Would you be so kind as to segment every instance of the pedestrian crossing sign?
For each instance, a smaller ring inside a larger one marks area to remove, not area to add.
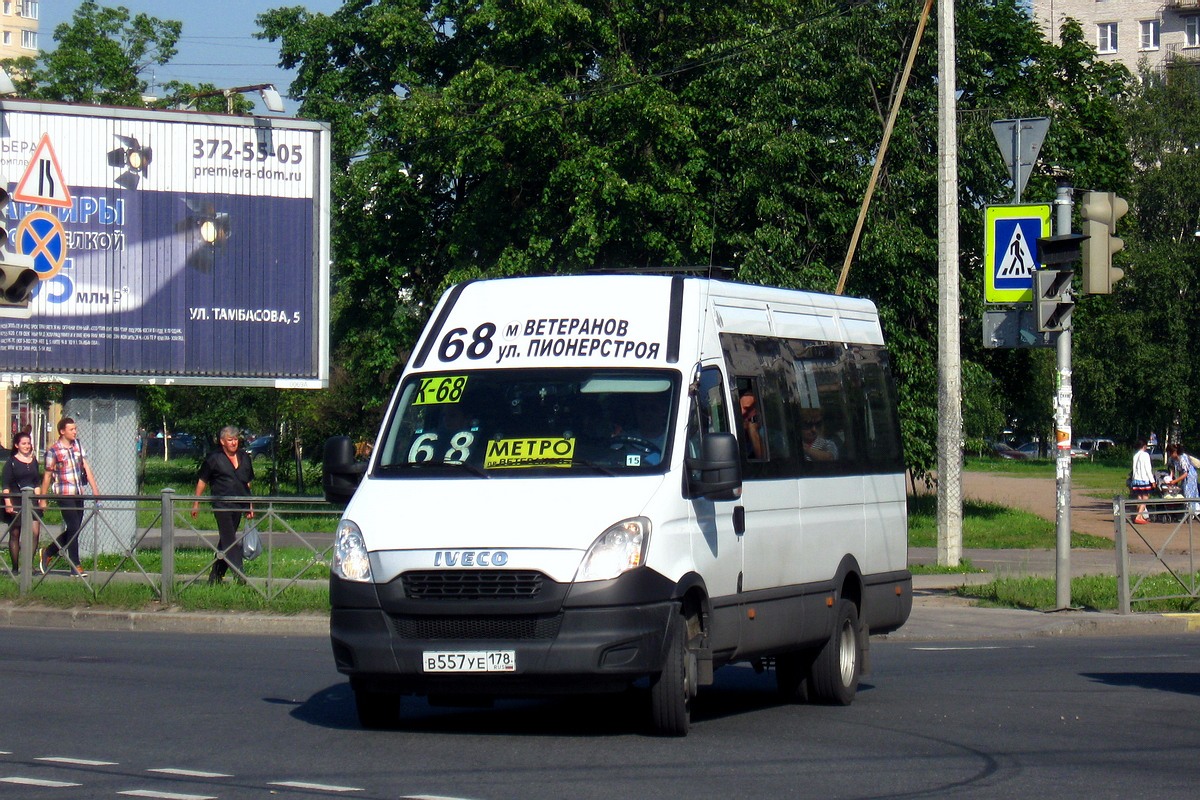
[[[985,207],[984,246],[985,280],[985,303],[1024,303],[1033,301],[1034,272],[1040,268],[1037,239],[1051,235],[1051,205],[1047,203],[1035,204],[993,205]]]

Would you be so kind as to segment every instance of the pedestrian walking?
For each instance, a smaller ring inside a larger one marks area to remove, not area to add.
[[[1138,440],[1135,444],[1135,451],[1133,456],[1129,484],[1130,493],[1132,498],[1140,502],[1133,522],[1139,524],[1146,524],[1150,521],[1147,516],[1147,508],[1144,502],[1149,498],[1154,482],[1154,477],[1150,457],[1146,449],[1147,445],[1146,440]]]
[[[243,513],[249,520],[254,518],[253,504],[245,501],[234,501],[229,498],[250,496],[254,473],[251,457],[240,445],[239,429],[226,425],[218,434],[220,450],[208,454],[201,466],[195,492],[198,497],[210,486],[213,497],[212,505],[218,528],[218,553],[208,579],[209,584],[221,583],[229,567],[235,567],[235,581],[244,583],[242,544],[237,539],[237,531]],[[193,505],[191,516],[197,518],[199,511],[199,499]]]
[[[78,438],[77,424],[71,417],[62,417],[57,426],[59,438],[46,452],[41,495],[55,494],[64,522],[63,531],[46,547],[40,560],[40,568],[43,575],[49,570],[57,556],[66,551],[72,576],[81,578],[88,576],[81,566],[78,541],[84,518],[83,490],[86,484],[94,495],[99,493],[93,471]],[[41,509],[46,509],[47,501],[44,497],[40,502]]]
[[[4,496],[4,511],[9,523],[9,548],[14,574],[19,570],[20,538],[22,527],[21,492],[25,489],[37,490],[42,480],[37,459],[33,452],[31,434],[23,430],[14,435],[12,455],[5,464],[0,482]],[[35,510],[32,524],[33,536],[32,540],[35,550],[40,536],[40,522]]]

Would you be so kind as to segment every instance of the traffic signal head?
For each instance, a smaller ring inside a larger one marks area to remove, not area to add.
[[[1085,240],[1082,247],[1083,274],[1083,291],[1087,294],[1111,294],[1112,284],[1124,276],[1123,270],[1111,266],[1112,255],[1124,248],[1124,242],[1115,236],[1117,221],[1128,212],[1129,207],[1127,201],[1111,192],[1088,192],[1083,195],[1081,209],[1083,224],[1083,234],[1090,238]]]
[[[0,305],[28,305],[39,278],[38,274],[31,265],[13,264],[13,256],[4,256],[6,263],[0,263]]]
[[[7,309],[18,308],[26,312],[40,276],[35,270],[32,257],[19,254],[7,253],[3,249],[8,239],[7,231],[0,224],[0,316],[13,316],[2,312]],[[0,210],[9,202],[10,196],[4,187],[0,184]],[[26,313],[18,312],[19,317]]]
[[[1069,328],[1074,302],[1070,292],[1074,271],[1067,269],[1041,269],[1034,273],[1035,308],[1040,332],[1060,332]]]
[[[27,309],[39,279],[38,274],[33,267],[33,260],[29,256],[0,252],[0,308],[9,307],[16,307]]]

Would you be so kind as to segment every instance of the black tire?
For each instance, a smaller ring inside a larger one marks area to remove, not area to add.
[[[857,608],[850,600],[840,599],[837,604],[833,629],[829,639],[818,652],[808,674],[808,687],[809,699],[815,703],[830,705],[848,705],[854,700],[862,668],[862,646],[859,640],[860,632]]]
[[[776,655],[774,664],[777,693],[782,701],[792,703],[806,703],[808,699],[807,675],[812,666],[815,654],[811,651],[794,651]]]
[[[357,713],[361,725],[368,729],[389,729],[398,727],[400,722],[400,695],[396,693],[352,685]]]
[[[691,703],[696,693],[697,663],[696,655],[688,647],[688,626],[683,616],[678,614],[673,616],[669,626],[667,647],[662,672],[651,681],[650,691],[652,728],[659,735],[681,737],[687,734],[690,724]]]

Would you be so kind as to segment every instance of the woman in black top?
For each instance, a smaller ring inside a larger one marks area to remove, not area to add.
[[[3,489],[5,514],[11,521],[9,527],[9,548],[14,572],[19,569],[20,536],[21,528],[21,507],[20,496],[23,488],[32,488],[36,491],[41,482],[38,460],[33,454],[31,436],[27,431],[15,434],[13,443],[14,451],[4,466],[0,483]],[[35,548],[40,535],[40,524],[36,515],[33,522],[34,544]]]
[[[248,519],[254,519],[253,503],[231,501],[227,498],[250,496],[254,473],[250,455],[240,447],[239,430],[231,425],[221,429],[218,437],[221,449],[208,454],[201,466],[195,494],[202,495],[207,487],[211,486],[214,514],[218,525],[220,551],[209,575],[209,583],[220,583],[231,564],[235,569],[235,580],[243,583],[243,547],[237,540],[237,531],[243,512]],[[200,501],[196,500],[191,513],[193,518],[198,516]]]

